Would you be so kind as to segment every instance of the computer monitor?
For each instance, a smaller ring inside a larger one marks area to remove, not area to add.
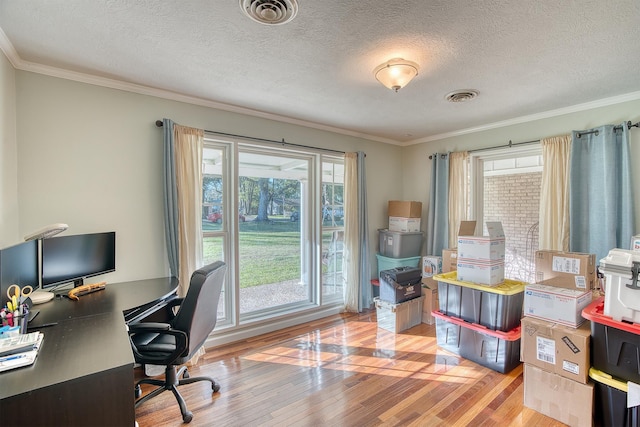
[[[98,233],[63,236],[40,240],[42,244],[42,289],[73,282],[74,287],[83,285],[83,279],[115,271],[115,232]]]
[[[37,241],[28,241],[0,250],[0,296],[1,306],[4,306],[8,300],[7,293],[8,288],[13,284],[18,284],[21,288],[28,285],[32,286],[34,290],[38,287],[38,248]]]

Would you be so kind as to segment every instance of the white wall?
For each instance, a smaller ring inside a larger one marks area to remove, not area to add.
[[[162,130],[155,126],[156,119],[169,118],[181,125],[277,140],[344,151],[364,151],[367,155],[368,200],[370,208],[370,236],[372,243],[372,271],[376,271],[375,256],[376,229],[385,225],[386,200],[401,198],[401,147],[238,114],[21,71],[16,71],[17,100],[18,170],[20,219],[19,228],[21,236],[52,223],[69,223],[68,234],[113,230],[117,232],[117,271],[103,277],[111,282],[168,275],[162,217]]]
[[[506,145],[510,140],[515,143],[570,133],[574,130],[583,130],[607,124],[620,124],[629,120],[635,123],[640,119],[640,99],[612,105],[511,126],[409,146],[403,148],[402,163],[404,172],[402,185],[404,199],[423,201],[423,222],[426,223],[429,201],[431,166],[428,156],[436,152],[452,152]],[[640,233],[640,170],[633,170],[633,182],[635,193],[636,230]],[[630,131],[632,160],[640,157],[640,129],[633,127]]]
[[[16,106],[15,71],[4,55],[0,52],[0,248],[8,246],[18,242],[19,237],[18,228],[19,221],[18,210],[17,154],[16,127]]]

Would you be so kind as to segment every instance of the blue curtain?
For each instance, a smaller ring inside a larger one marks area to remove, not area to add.
[[[441,256],[442,250],[449,247],[448,236],[448,203],[449,181],[449,154],[442,154],[436,153],[432,155],[432,172],[427,227],[427,246],[426,251],[427,255]]]
[[[569,194],[570,251],[577,252],[595,253],[598,260],[604,258],[612,248],[628,248],[634,229],[634,205],[631,176],[631,165],[628,127],[624,124],[615,128],[612,124],[584,131],[573,131],[571,148]]]
[[[359,232],[361,244],[359,264],[360,278],[360,290],[359,311],[370,308],[373,302],[372,295],[370,275],[371,268],[370,263],[369,236],[368,221],[367,190],[365,167],[365,161],[366,155],[362,152],[357,152],[358,207],[359,219]]]
[[[174,136],[173,121],[167,119],[163,119],[164,144],[163,145],[163,166],[164,204],[164,213],[165,235],[168,259],[172,277],[179,277],[179,259],[178,228],[178,209],[177,205],[178,201],[174,157]]]

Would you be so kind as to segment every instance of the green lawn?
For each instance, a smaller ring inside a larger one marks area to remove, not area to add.
[[[300,239],[299,222],[292,222],[287,218],[274,218],[268,223],[259,223],[250,220],[239,224],[240,288],[300,279]],[[217,259],[222,252],[222,241],[218,239],[205,239],[203,246],[205,259]],[[219,230],[221,225],[203,221],[203,230]]]

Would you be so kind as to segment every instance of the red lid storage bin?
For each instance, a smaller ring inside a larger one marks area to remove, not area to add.
[[[640,324],[634,323],[619,322],[608,316],[604,315],[604,297],[595,300],[582,311],[582,316],[591,322],[592,360],[592,367],[606,373],[623,381],[631,381],[640,384]]]

